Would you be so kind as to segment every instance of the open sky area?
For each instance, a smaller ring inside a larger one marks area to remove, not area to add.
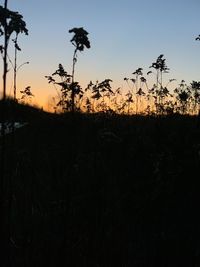
[[[20,35],[19,44],[22,50],[19,54],[18,66],[27,61],[31,63],[21,67],[18,72],[18,91],[30,85],[37,104],[46,108],[56,92],[53,86],[49,85],[45,75],[51,75],[57,68],[59,63],[63,64],[69,74],[71,73],[72,65],[73,47],[70,41],[72,35],[67,31],[74,27],[82,27],[89,32],[89,37],[91,44],[91,48],[79,53],[76,69],[76,78],[84,88],[90,81],[102,80],[109,78],[113,80],[113,89],[120,87],[126,88],[123,77],[132,77],[132,73],[139,67],[143,68],[145,73],[149,71],[149,67],[161,53],[165,55],[167,65],[171,70],[166,76],[166,80],[176,78],[178,84],[183,78],[188,84],[194,80],[200,81],[200,42],[194,40],[200,33],[200,0],[194,0],[105,0],[20,0],[8,0],[8,8],[22,14],[29,31],[29,36]],[[12,69],[10,65],[8,94],[12,92]],[[9,53],[11,59],[13,54],[13,44],[11,42]],[[4,0],[0,0],[0,5],[4,4]],[[1,36],[0,44],[4,44]],[[0,70],[2,74],[2,63]]]

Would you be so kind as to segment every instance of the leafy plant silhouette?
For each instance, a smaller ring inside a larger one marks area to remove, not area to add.
[[[110,109],[109,104],[110,96],[115,94],[113,92],[110,83],[113,81],[110,79],[106,79],[101,82],[96,81],[96,82],[94,85],[91,80],[86,89],[86,93],[89,90],[91,93],[91,97],[94,101],[93,100],[92,110],[93,112],[97,110],[98,111],[107,111]],[[107,97],[107,102],[106,100]]]
[[[195,40],[200,41],[200,35],[198,35],[195,39]]]
[[[69,30],[69,33],[73,33],[74,34],[71,40],[71,42],[75,47],[75,49],[73,55],[72,73],[71,92],[71,104],[72,112],[76,111],[75,110],[75,95],[77,94],[77,90],[79,90],[77,87],[77,82],[75,82],[75,66],[77,62],[77,55],[78,51],[80,52],[84,51],[85,48],[90,48],[90,42],[88,38],[88,32],[81,27],[82,28],[73,28]]]
[[[20,91],[20,92],[22,95],[20,100],[22,100],[24,102],[29,102],[34,96],[31,91],[31,87],[29,86],[28,85],[25,89]]]
[[[163,75],[164,73],[168,73],[169,69],[166,64],[166,59],[165,59],[163,54],[159,55],[155,62],[154,61],[150,67],[151,68],[155,69],[156,73],[156,82],[153,87],[151,91],[152,94],[154,95],[156,112],[158,114],[162,114],[164,110],[163,99],[167,96],[169,92],[167,88],[163,86]]]
[[[124,80],[127,84],[130,90],[128,92],[125,96],[126,96],[126,98],[128,109],[128,114],[130,111],[130,105],[131,103],[135,103],[135,114],[138,114],[138,96],[140,95],[141,91],[141,82],[140,78],[143,74],[143,69],[139,67],[139,68],[135,70],[132,74],[136,76],[133,78],[126,78],[125,76]],[[129,82],[129,81],[131,81],[131,86]],[[126,104],[125,105],[126,107]]]
[[[82,99],[83,95],[83,91],[80,85],[79,86],[79,82],[75,81],[75,67],[77,60],[77,55],[78,51],[83,51],[85,47],[90,49],[90,44],[89,40],[87,36],[88,34],[89,33],[82,28],[74,28],[70,30],[69,29],[69,33],[74,33],[74,35],[71,40],[71,42],[75,47],[75,49],[73,55],[72,74],[68,74],[65,70],[62,64],[59,64],[58,68],[53,74],[49,76],[45,76],[48,80],[48,82],[53,84],[55,86],[57,93],[58,91],[56,85],[60,86],[61,88],[61,93],[62,94],[58,93],[59,99],[59,103],[58,101],[57,106],[61,106],[63,111],[69,111],[73,112],[79,110],[80,110],[80,99]],[[56,81],[55,76],[59,77],[60,81]],[[78,97],[77,102],[75,101],[76,97]]]
[[[135,86],[135,90],[136,104],[136,114],[138,114],[138,95],[141,94],[137,92],[139,92],[140,89],[141,91],[141,87],[139,87],[139,80],[140,82],[139,77],[141,77],[143,75],[143,71],[142,73],[143,69],[141,68],[136,69],[132,74],[135,75],[135,79],[131,79]]]
[[[59,100],[57,104],[57,106],[61,106],[61,107],[63,111],[70,110],[71,104],[68,95],[70,91],[71,77],[65,70],[62,64],[60,64],[59,63],[58,68],[51,76],[45,76],[48,80],[48,82],[53,84],[57,92]],[[56,85],[59,85],[61,88],[61,93],[58,91]],[[54,76],[58,76],[60,80],[58,81],[55,80]]]
[[[18,41],[18,35],[20,34],[16,33],[16,35],[14,39],[12,39],[12,40],[14,44],[14,65],[10,59],[9,61],[11,62],[14,72],[14,80],[13,78],[14,86],[14,101],[17,101],[17,96],[16,98],[17,90],[17,73],[18,71],[23,65],[28,64],[29,64],[29,62],[25,62],[18,66],[17,64],[17,60],[18,52],[22,50],[21,49],[19,46]]]
[[[191,84],[191,89],[193,97],[194,104],[193,109],[194,113],[195,113],[199,114],[200,110],[200,82],[198,81],[193,81]]]
[[[176,112],[183,114],[185,114],[189,112],[190,106],[191,95],[191,91],[188,85],[186,84],[184,80],[182,80],[178,87],[174,90],[175,95],[177,100],[178,100],[179,104],[177,106],[177,104],[175,101]]]

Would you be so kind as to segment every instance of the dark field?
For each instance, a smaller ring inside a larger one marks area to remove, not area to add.
[[[200,171],[200,122],[198,117],[176,115],[164,117],[157,117],[123,116],[100,114],[68,114],[62,115],[48,114],[44,112],[21,106],[15,113],[15,120],[27,122],[27,125],[6,136],[6,149],[4,181],[4,196],[2,212],[6,222],[2,224],[3,233],[9,242],[4,242],[6,260],[10,259],[10,266],[31,267],[50,266],[97,267],[128,267],[157,266],[161,267],[184,266],[200,266],[200,221],[199,217],[200,187],[199,175]]]

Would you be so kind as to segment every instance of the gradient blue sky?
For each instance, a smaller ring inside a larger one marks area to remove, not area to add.
[[[22,49],[19,56],[18,64],[29,61],[29,65],[22,66],[18,74],[18,87],[22,90],[25,86],[30,85],[35,96],[36,102],[45,105],[52,96],[56,94],[54,89],[43,76],[52,74],[56,69],[59,63],[63,64],[67,71],[71,72],[73,48],[70,42],[72,36],[67,31],[74,27],[84,27],[89,33],[89,38],[91,42],[91,48],[79,54],[76,71],[76,77],[84,87],[91,80],[95,81],[109,78],[114,81],[113,87],[126,86],[122,78],[131,76],[132,72],[141,67],[147,72],[149,67],[160,54],[164,54],[170,73],[166,75],[166,79],[176,78],[180,82],[183,78],[188,84],[193,80],[200,80],[200,42],[195,41],[195,37],[200,33],[200,0],[194,0],[113,0],[8,0],[8,8],[15,11],[19,11],[23,16],[29,30],[29,36],[19,36],[19,43]],[[8,91],[12,89],[12,84],[10,84]],[[10,69],[10,82],[12,73]],[[0,0],[2,6],[4,1]],[[2,64],[0,69],[2,73]]]

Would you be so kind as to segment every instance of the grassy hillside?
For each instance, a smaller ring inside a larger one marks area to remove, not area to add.
[[[19,103],[15,102],[11,99],[7,99],[5,102],[4,106],[5,110],[5,120],[8,121],[14,121],[12,120],[19,121],[32,121],[36,119],[37,120],[41,117],[48,116],[48,113],[36,107],[32,106],[28,104],[23,103]],[[0,122],[2,121],[3,109],[3,103],[1,99],[0,101]]]
[[[113,266],[198,266],[200,259],[199,228],[198,208],[199,204],[200,138],[200,126],[197,117],[170,116],[161,118],[133,116],[110,116],[103,114],[71,114],[61,115],[47,114],[38,110],[22,110],[23,120],[29,121],[29,124],[15,132],[14,137],[10,134],[6,138],[6,167],[7,195],[8,201],[11,195],[10,215],[11,237],[10,248],[12,266],[92,266],[100,266],[104,267]],[[26,107],[20,106],[19,110]]]

